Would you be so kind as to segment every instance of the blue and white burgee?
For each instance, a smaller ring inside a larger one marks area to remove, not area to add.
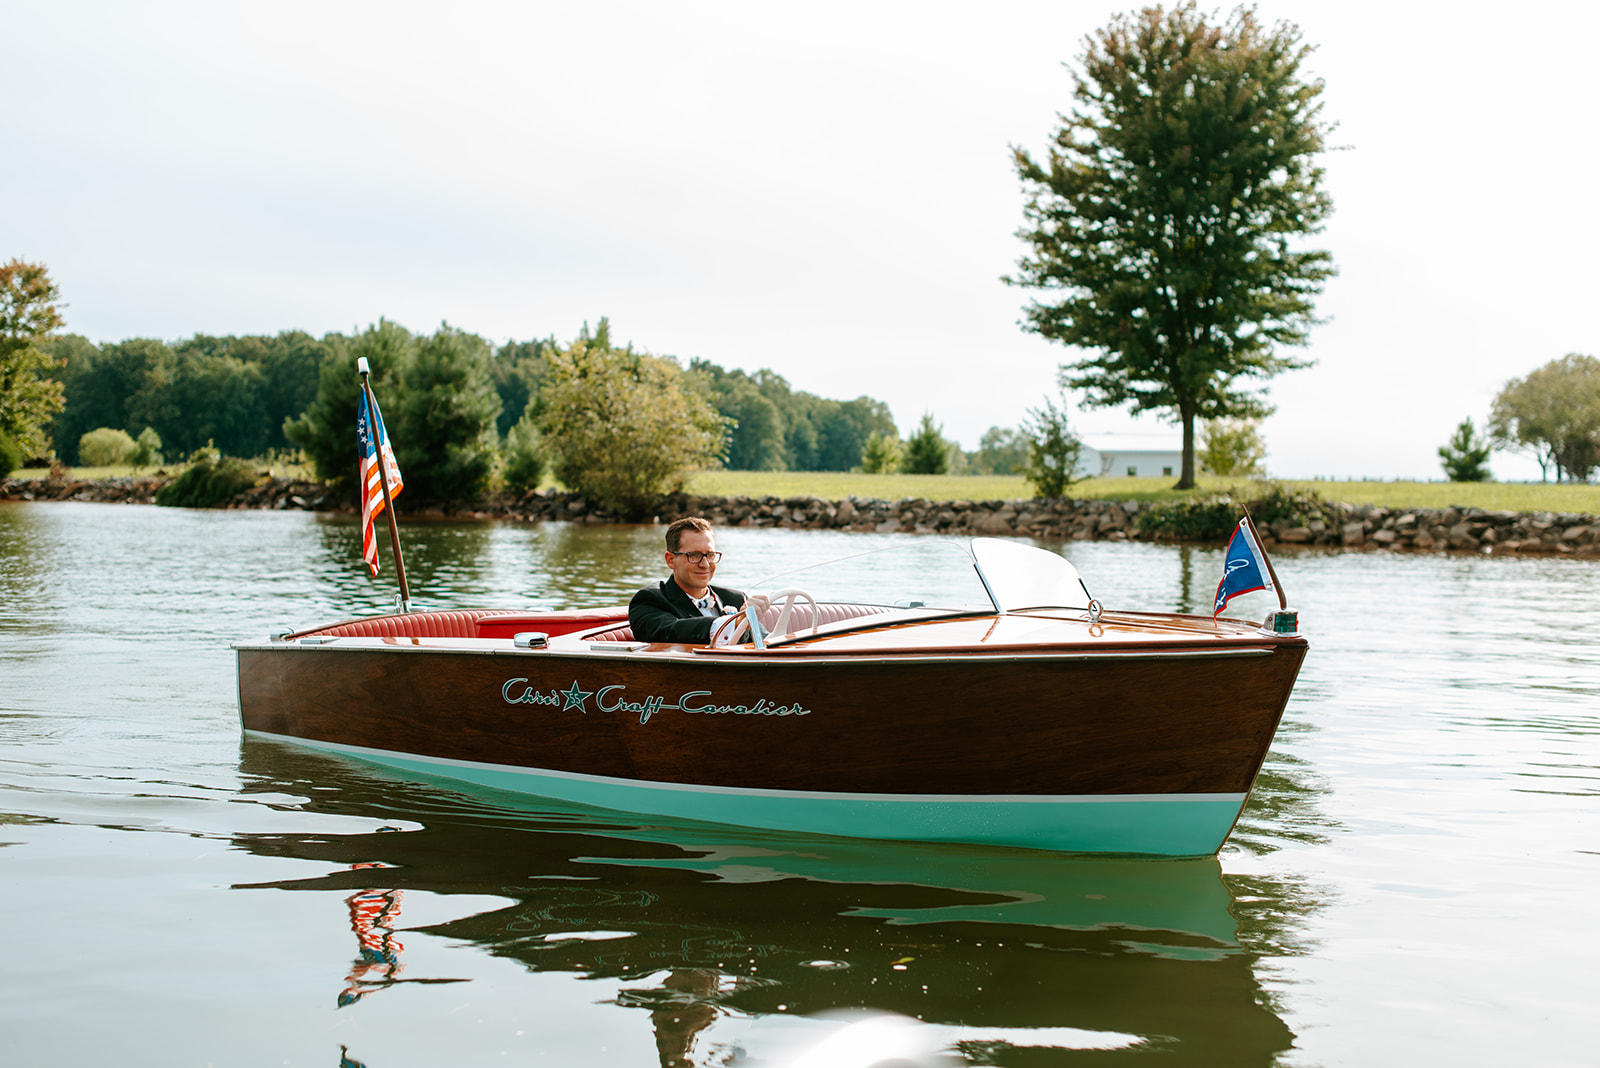
[[[1224,561],[1224,573],[1217,590],[1214,611],[1214,620],[1224,609],[1230,600],[1245,593],[1258,591],[1275,592],[1270,572],[1263,552],[1256,539],[1253,528],[1247,518],[1240,521],[1228,545]]]

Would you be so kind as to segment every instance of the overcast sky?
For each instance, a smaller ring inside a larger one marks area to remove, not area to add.
[[[445,321],[498,342],[553,336],[564,340],[606,315],[616,336],[656,353],[779,372],[799,390],[886,400],[904,433],[928,412],[969,449],[990,425],[1015,426],[1053,387],[1056,366],[1076,356],[1017,327],[1028,293],[1000,283],[1019,257],[1023,199],[1008,147],[1045,149],[1087,35],[1127,6],[1098,2],[958,3],[150,3],[0,0],[0,256],[46,263],[65,294],[68,329],[95,340],[361,329],[383,316],[423,333]],[[1324,157],[1336,214],[1318,240],[1337,260],[1308,355],[1317,365],[1273,380],[1268,467],[1277,477],[1442,478],[1436,450],[1465,416],[1481,423],[1502,384],[1570,351],[1600,355],[1594,60],[1600,4],[1276,0],[1259,4],[1261,18],[1300,25],[1340,150]],[[1077,409],[1072,421],[1083,432],[1167,429],[1115,410]],[[1538,478],[1532,461],[1497,453],[1497,478]]]

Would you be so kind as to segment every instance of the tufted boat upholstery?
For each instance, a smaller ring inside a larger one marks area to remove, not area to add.
[[[454,610],[408,613],[352,620],[297,632],[288,636],[289,640],[312,635],[321,637],[508,638],[525,631],[542,631],[553,636],[626,620],[626,607],[523,613],[500,610]]]
[[[895,609],[882,606],[835,602],[818,602],[817,610],[819,626],[891,612]],[[809,602],[797,600],[791,612],[790,621],[791,632],[809,629],[813,626],[811,607]],[[762,617],[762,626],[769,628],[776,623],[781,610],[781,603],[772,606]]]
[[[624,625],[584,635],[584,640],[594,642],[606,642],[610,641],[621,642],[634,641],[631,627]]]
[[[626,605],[611,608],[525,613],[496,612],[486,614],[478,620],[476,637],[485,638],[512,638],[518,632],[539,631],[554,636],[610,624],[624,624],[627,616]]]
[[[511,613],[503,611],[455,610],[410,613],[352,620],[289,634],[288,640],[314,635],[319,637],[508,638],[521,631],[543,631],[553,636],[581,630],[588,626],[621,623],[584,635],[584,641],[634,641],[631,627],[619,621],[625,619],[626,608],[618,608],[542,613]],[[894,611],[886,607],[824,601],[818,605],[819,622],[823,625]],[[791,628],[796,632],[812,628],[810,603],[798,602],[791,613]],[[780,607],[774,606],[763,615],[763,626],[769,627],[776,622]]]
[[[430,612],[417,612],[353,620],[297,632],[287,636],[288,640],[314,635],[330,637],[437,637],[472,638],[478,635],[478,621],[489,613],[483,610],[450,610]]]
[[[822,625],[887,613],[894,610],[881,606],[819,601],[817,614]],[[592,642],[623,641],[634,641],[631,627],[623,625],[583,635],[583,640]],[[810,629],[813,625],[810,603],[801,602],[796,604],[791,614],[791,626],[795,632]],[[763,614],[763,627],[769,627],[777,621],[781,606],[774,606]]]

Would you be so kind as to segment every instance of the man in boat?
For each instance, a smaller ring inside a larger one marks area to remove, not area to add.
[[[716,550],[713,528],[705,518],[690,516],[676,520],[667,527],[665,561],[672,574],[657,585],[639,589],[629,604],[629,621],[635,641],[705,645],[712,642],[713,627],[717,628],[719,640],[735,640],[743,626],[723,619],[743,608],[746,598],[743,592],[710,584],[722,554]]]

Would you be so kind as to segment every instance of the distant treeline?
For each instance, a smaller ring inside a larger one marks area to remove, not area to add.
[[[359,336],[331,333],[319,338],[299,330],[272,335],[222,336],[199,335],[176,343],[142,338],[98,345],[79,335],[58,336],[42,343],[61,364],[55,372],[65,388],[66,407],[55,419],[50,435],[56,455],[67,464],[80,464],[79,443],[84,434],[103,426],[136,435],[152,427],[168,458],[181,458],[209,444],[228,456],[256,457],[296,447],[285,433],[285,423],[302,417],[315,400],[323,366],[341,360]],[[784,378],[771,371],[728,371],[709,361],[693,360],[687,378],[721,414],[731,419],[725,463],[730,469],[846,471],[860,463],[863,446],[871,434],[897,435],[887,404],[865,396],[843,402],[792,389]],[[494,427],[502,439],[538,398],[547,373],[546,347],[555,344],[554,338],[507,343],[490,349],[489,373],[500,404]],[[358,385],[352,376],[349,386],[352,399]]]
[[[65,389],[65,407],[55,418],[49,434],[57,457],[69,464],[79,464],[78,445],[83,434],[101,427],[124,430],[136,437],[146,426],[155,430],[167,455],[181,458],[211,442],[227,456],[254,457],[291,446],[282,429],[285,421],[301,414],[317,393],[320,367],[345,338],[335,334],[319,340],[301,331],[287,331],[275,336],[217,337],[202,335],[173,344],[149,338],[98,345],[79,335],[56,336],[40,343],[61,364],[55,372]]]

